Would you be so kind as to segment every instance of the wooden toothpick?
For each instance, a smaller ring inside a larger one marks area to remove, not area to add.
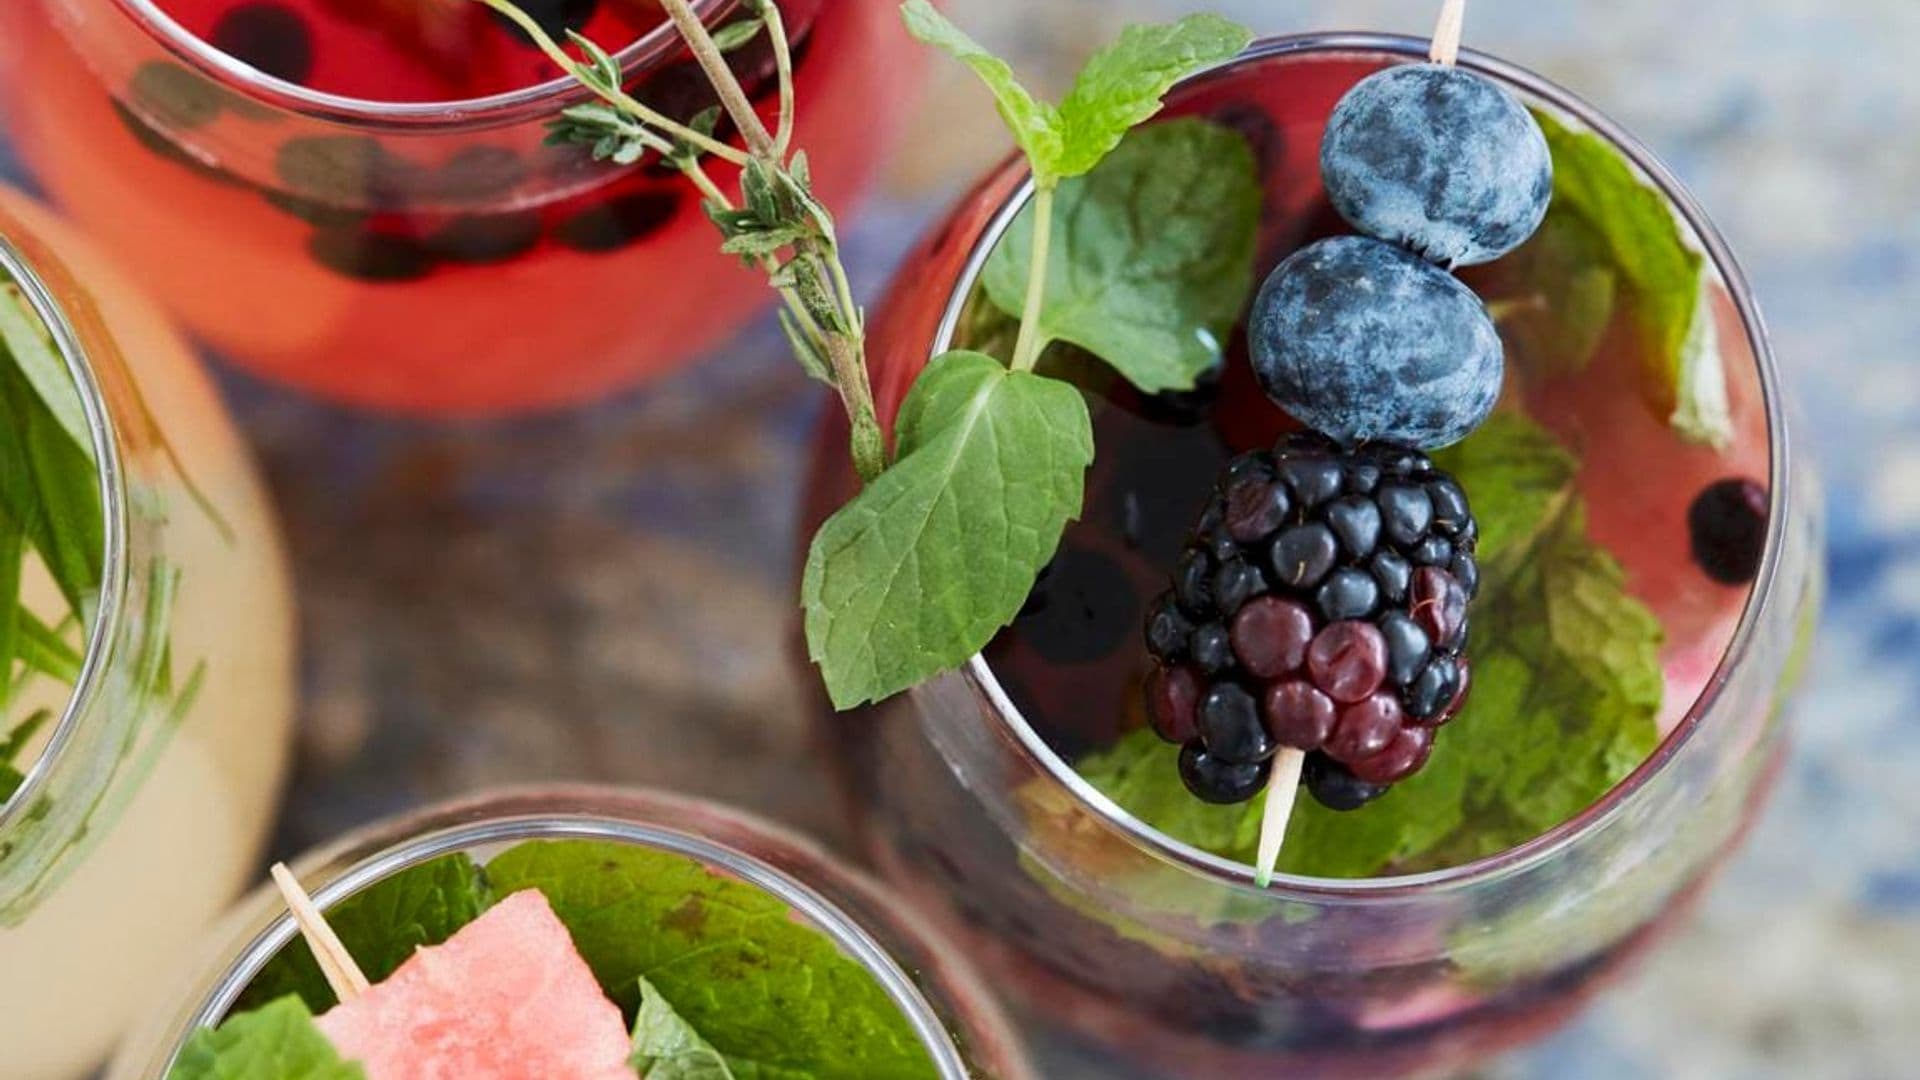
[[[1429,58],[1435,63],[1452,67],[1457,63],[1463,30],[1464,14],[1466,0],[1445,0],[1434,32]]]
[[[1267,789],[1256,860],[1256,883],[1263,888],[1269,884],[1282,847],[1300,783],[1306,752],[1290,747],[1282,747],[1273,760]]]
[[[306,892],[283,863],[275,863],[271,869],[271,876],[282,895],[299,929],[313,953],[324,976],[341,1003],[351,1002],[369,991],[370,983]]]

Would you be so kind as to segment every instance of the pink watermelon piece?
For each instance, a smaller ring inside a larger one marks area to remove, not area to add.
[[[1751,590],[1714,583],[1692,560],[1686,512],[1695,496],[1712,482],[1735,475],[1767,483],[1770,458],[1764,406],[1755,374],[1754,359],[1737,312],[1723,292],[1715,288],[1709,298],[1728,378],[1728,394],[1735,435],[1725,450],[1683,443],[1642,396],[1643,379],[1631,326],[1617,322],[1602,350],[1583,375],[1547,384],[1531,402],[1534,413],[1583,458],[1578,484],[1587,503],[1590,535],[1619,559],[1627,574],[1629,590],[1659,617],[1667,638],[1661,656],[1667,687],[1659,723],[1662,736],[1677,726],[1712,676],[1730,642]]]
[[[626,1062],[632,1047],[618,1006],[606,997],[543,893],[530,889],[509,896],[439,946],[420,949],[390,977],[353,1002],[341,1004],[317,1019],[318,1026],[343,1056],[361,1063],[368,1080],[634,1080],[637,1072]]]

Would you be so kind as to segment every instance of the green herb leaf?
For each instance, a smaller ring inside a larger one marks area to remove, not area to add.
[[[1055,233],[1049,249],[1046,294],[1038,325],[1043,341],[1068,341],[1096,354],[1147,393],[1190,388],[1199,375],[1214,367],[1253,286],[1260,197],[1255,165],[1245,139],[1229,130],[1200,120],[1180,118],[1132,132],[1091,174],[1062,184],[1056,195]],[[995,305],[1011,316],[1021,315],[1030,268],[1032,208],[1018,217],[989,260],[982,282]]]
[[[1061,158],[1052,163],[1052,170],[1064,178],[1085,174],[1112,152],[1129,130],[1160,112],[1162,98],[1176,82],[1203,68],[1231,59],[1245,49],[1254,37],[1246,28],[1214,14],[1195,14],[1168,25],[1135,25],[1125,28],[1115,42],[1092,56],[1057,109],[1063,147]]]
[[[420,947],[440,944],[490,907],[495,897],[482,872],[467,855],[455,853],[432,860],[392,875],[329,908],[326,918],[371,981],[378,982],[388,977]],[[296,939],[263,968],[239,999],[238,1008],[251,1008],[290,994],[299,996],[314,1012],[324,1012],[338,1002],[304,941]]]
[[[1065,525],[1081,508],[1085,470],[1093,455],[1091,420],[1080,392],[1067,383],[1009,370],[988,356],[959,350],[934,359],[912,387],[897,420],[898,460],[822,526],[810,549],[802,586],[809,654],[819,664],[834,704],[843,708],[883,698],[965,662],[1018,613],[1037,573],[1054,551]]]
[[[1584,370],[1597,354],[1616,311],[1620,284],[1603,239],[1576,211],[1551,212],[1533,239],[1503,260],[1475,276],[1482,293],[1508,347],[1508,354],[1516,367],[1547,377],[1575,374]]]
[[[1359,811],[1329,812],[1303,791],[1295,808],[1279,868],[1288,873],[1345,878],[1456,865],[1518,844],[1574,816],[1619,782],[1653,750],[1663,685],[1658,652],[1662,633],[1657,619],[1625,590],[1624,574],[1611,557],[1586,536],[1584,510],[1572,489],[1575,462],[1545,431],[1519,415],[1501,412],[1461,444],[1437,456],[1471,493],[1482,528],[1483,591],[1474,608],[1473,689],[1460,715],[1447,726],[1426,768]],[[1140,731],[1077,765],[1083,776],[1143,820],[1179,839],[1230,858],[1253,858],[1263,801],[1228,808],[1207,807],[1184,793],[1175,768],[1176,749]]]
[[[365,1080],[361,1066],[343,1060],[315,1024],[307,1006],[297,997],[285,997],[254,1011],[233,1015],[216,1029],[203,1029],[193,1034],[168,1074],[169,1080]]]
[[[734,51],[757,37],[765,27],[765,20],[760,18],[741,19],[712,33],[713,44],[723,53]]]
[[[16,522],[41,556],[55,582],[75,614],[87,612],[99,586],[105,543],[99,488],[94,463],[70,437],[18,364],[0,362],[0,412],[4,412],[4,435],[0,435],[0,512]]]
[[[14,653],[28,669],[70,684],[77,681],[83,661],[81,653],[58,629],[48,626],[25,607],[15,607]]]
[[[641,1000],[633,1031],[634,1051],[629,1061],[646,1080],[737,1080],[724,1057],[683,1018],[649,981],[643,978],[639,982]]]
[[[24,774],[17,770],[10,762],[0,760],[0,807],[4,807],[25,782]]]
[[[1019,82],[1009,66],[956,27],[927,0],[906,0],[901,9],[907,28],[918,40],[941,49],[971,68],[994,95],[999,112],[1034,171],[1037,180],[1053,181],[1053,164],[1063,159],[1065,147],[1057,111],[1052,105],[1035,99]]]
[[[1554,156],[1555,195],[1544,231],[1515,256],[1515,273],[1496,275],[1511,282],[1530,282],[1528,299],[1560,308],[1544,331],[1572,329],[1556,368],[1580,367],[1594,352],[1586,346],[1605,293],[1624,292],[1642,344],[1650,399],[1682,436],[1709,445],[1726,446],[1733,435],[1723,364],[1713,330],[1714,312],[1702,300],[1706,280],[1704,257],[1689,245],[1665,198],[1646,184],[1615,148],[1595,134],[1570,129],[1547,113],[1536,113]],[[1521,348],[1518,360],[1543,351]],[[1608,274],[1616,279],[1611,287],[1601,283]]]
[[[905,1018],[873,977],[816,930],[796,922],[788,906],[753,886],[718,876],[690,859],[666,852],[597,841],[528,841],[491,860],[486,872],[502,896],[531,886],[545,893],[607,993],[632,1014],[643,1007],[642,979],[673,1005],[679,1015],[722,1054],[740,1080],[797,1075],[817,1080],[916,1080],[934,1075],[933,1064]]]
[[[1164,93],[1178,80],[1206,66],[1232,58],[1252,40],[1251,32],[1216,15],[1194,15],[1170,25],[1129,26],[1116,42],[1096,54],[1083,69],[1070,92],[1058,107],[1034,98],[1016,79],[1009,66],[957,28],[926,0],[907,0],[901,9],[909,30],[921,41],[941,49],[969,66],[993,92],[1001,115],[1028,160],[1039,188],[1051,189],[1061,180],[1086,173],[1111,152],[1130,128],[1158,113]]]
[[[78,390],[65,363],[55,351],[42,322],[15,285],[8,284],[0,292],[0,344],[59,425],[87,459],[92,460],[93,446]]]

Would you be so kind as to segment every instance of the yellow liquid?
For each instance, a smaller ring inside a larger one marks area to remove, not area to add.
[[[177,486],[159,492],[168,512],[163,555],[182,574],[171,623],[176,677],[205,661],[205,681],[191,709],[126,811],[72,873],[18,927],[0,928],[0,1071],[9,1080],[75,1080],[100,1064],[141,1003],[161,999],[180,978],[195,938],[256,873],[256,861],[284,779],[293,697],[292,605],[283,560],[260,485],[212,387],[183,342],[92,250],[77,246],[69,229],[14,193],[0,189],[0,209],[23,220],[56,250],[91,292],[164,432],[192,477],[236,531],[229,542]],[[39,679],[33,694],[56,706],[66,690]],[[51,584],[41,581],[42,596],[52,601]]]

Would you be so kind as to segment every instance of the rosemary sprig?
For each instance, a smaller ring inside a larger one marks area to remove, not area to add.
[[[769,36],[779,75],[779,111],[776,126],[770,131],[726,62],[725,52],[751,38],[755,27],[738,23],[711,33],[686,0],[659,1],[712,85],[721,105],[683,124],[661,114],[625,92],[619,63],[592,40],[570,30],[567,37],[583,58],[577,59],[510,0],[476,0],[514,22],[556,63],[601,100],[566,109],[550,128],[550,142],[588,146],[595,158],[629,166],[654,154],[682,172],[701,194],[705,210],[722,237],[722,250],[765,272],[782,299],[781,322],[807,372],[837,390],[850,421],[852,462],[863,481],[873,481],[887,466],[887,452],[876,414],[865,357],[865,321],[842,261],[832,214],[812,193],[806,154],[791,148],[795,111],[790,43],[778,9],[768,0],[744,0],[752,23]],[[708,156],[738,167],[736,194],[730,195],[705,165]],[[743,135],[745,152],[721,141],[715,136],[721,109]]]

